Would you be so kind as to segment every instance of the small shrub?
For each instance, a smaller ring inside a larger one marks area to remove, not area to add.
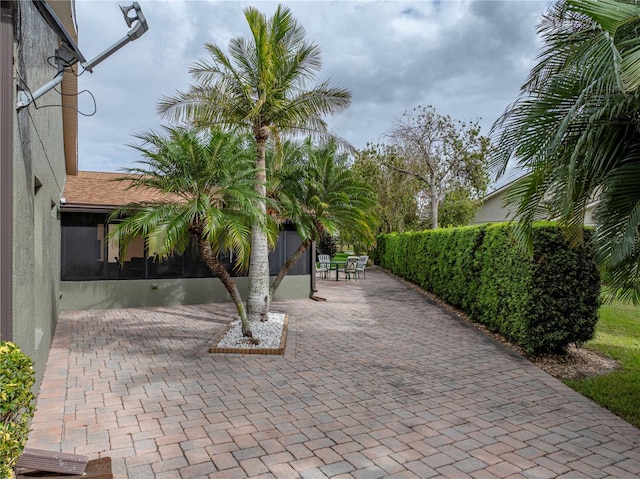
[[[11,473],[26,444],[31,420],[35,411],[34,400],[32,389],[35,379],[31,358],[26,355],[13,343],[2,341],[0,345],[0,477],[5,478],[11,477]]]
[[[317,246],[317,254],[326,254],[332,257],[336,254],[337,248],[336,239],[330,234],[326,231],[324,231],[321,236]]]

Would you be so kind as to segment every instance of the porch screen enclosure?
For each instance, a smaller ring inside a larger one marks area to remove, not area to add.
[[[64,213],[61,218],[62,228],[61,277],[62,281],[87,281],[129,279],[194,278],[213,277],[212,273],[200,258],[195,239],[182,255],[175,255],[163,260],[156,260],[142,238],[130,244],[124,258],[119,258],[119,246],[106,238],[110,227],[106,213],[79,213]],[[281,232],[276,247],[270,254],[270,275],[276,275],[286,260],[300,245],[300,240],[292,225],[285,225]],[[288,275],[311,275],[311,268],[308,250],[290,271]],[[247,272],[235,270],[235,260],[231,254],[223,254],[220,259],[232,276],[246,276]]]

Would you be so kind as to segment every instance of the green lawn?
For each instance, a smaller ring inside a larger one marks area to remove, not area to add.
[[[600,319],[597,324],[595,338],[586,344],[586,347],[618,360],[621,366],[619,370],[605,375],[578,380],[565,380],[566,384],[637,427],[640,427],[640,307],[621,303],[615,302],[611,304],[604,304],[600,310]]]

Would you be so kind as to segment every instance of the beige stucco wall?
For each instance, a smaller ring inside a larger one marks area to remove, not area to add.
[[[503,199],[503,193],[496,193],[495,195],[488,198],[480,209],[476,213],[475,217],[471,222],[472,225],[494,222],[499,222],[510,221],[512,218],[512,213],[510,209],[506,208],[502,205]]]
[[[61,104],[61,96],[53,90],[38,99],[36,104],[15,112],[13,143],[13,213],[14,217],[13,256],[13,341],[34,359],[37,378],[41,379],[48,354],[59,305],[60,245],[59,199],[66,179],[61,108],[57,105]],[[19,43],[15,44],[15,67],[20,77],[16,76],[16,82],[25,84],[33,91],[50,81],[57,72],[46,60],[53,56],[58,44],[57,38],[30,1],[20,1],[16,6],[19,12],[16,16]]]
[[[504,196],[507,191],[507,187],[495,192],[488,197],[483,205],[477,212],[474,218],[470,224],[474,225],[487,223],[502,222],[514,220],[514,215],[513,208],[507,208],[503,206]],[[594,201],[587,206],[585,213],[584,225],[588,226],[595,226],[595,221],[593,217],[594,211],[597,205],[597,201]],[[539,218],[543,220],[548,218]]]
[[[199,304],[232,301],[218,278],[190,278],[188,279],[127,280],[103,281],[66,281],[61,283],[61,309],[66,311],[159,306],[168,306],[186,304]],[[310,294],[310,276],[306,275],[286,276],[277,291],[274,300],[308,298]],[[242,298],[246,298],[248,287],[247,277],[234,278]]]
[[[597,203],[595,202],[587,206],[585,213],[584,225],[589,226],[595,226],[596,224],[594,217],[595,209],[597,207]]]

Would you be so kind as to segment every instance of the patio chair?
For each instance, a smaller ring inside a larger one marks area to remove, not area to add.
[[[357,281],[357,271],[356,271],[358,260],[358,256],[349,256],[345,265],[344,268],[339,269],[339,272],[343,272],[345,275],[345,280],[351,279],[352,276]]]
[[[369,258],[367,255],[363,255],[358,258],[358,260],[356,268],[356,273],[359,277],[361,272],[363,276],[366,280],[365,266],[366,267]]]
[[[320,273],[324,279],[327,279],[330,269],[331,271],[330,262],[330,256],[325,254],[319,254],[318,257],[318,265],[316,268],[316,274]]]

